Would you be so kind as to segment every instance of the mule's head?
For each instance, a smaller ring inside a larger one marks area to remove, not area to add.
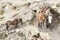
[[[48,22],[51,23],[52,23],[53,14],[52,13],[50,9],[47,9],[46,13],[47,19],[48,17]]]
[[[19,18],[18,21],[22,26],[22,18]]]

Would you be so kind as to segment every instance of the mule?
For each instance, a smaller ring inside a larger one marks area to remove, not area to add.
[[[50,9],[47,9],[46,14],[46,26],[47,28],[51,25],[52,21],[53,15],[50,11]]]
[[[22,19],[20,18],[18,19],[14,19],[13,21],[9,20],[6,22],[6,29],[9,30],[7,29],[11,26],[9,25],[14,25],[11,27],[15,26],[15,28],[17,28],[19,23],[20,24],[22,25]]]
[[[37,17],[38,21],[38,27],[43,27],[44,26],[44,22],[46,18],[45,17],[45,10],[40,10],[37,16],[39,17]]]
[[[52,31],[52,27],[53,29],[56,25],[57,27],[59,23],[59,18],[60,14],[52,8],[48,8],[48,10],[46,12],[47,16],[46,14],[47,18],[46,16],[46,25],[48,29],[49,27]]]

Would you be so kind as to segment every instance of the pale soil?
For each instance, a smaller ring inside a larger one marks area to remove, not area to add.
[[[4,11],[2,16],[1,14],[0,17],[0,40],[29,40],[36,39],[31,36],[38,34],[36,33],[40,33],[42,39],[47,40],[60,40],[60,25],[55,28],[53,28],[52,32],[51,30],[46,28],[45,25],[42,29],[41,27],[38,31],[38,25],[37,20],[35,17],[34,21],[31,22],[30,20],[31,20],[34,14],[37,14],[31,10],[35,10],[39,11],[39,7],[42,7],[40,6],[44,4],[44,6],[50,6],[56,10],[60,13],[60,6],[58,7],[56,7],[57,4],[60,4],[59,1],[60,3],[60,0],[0,0],[0,10],[3,10]],[[5,23],[9,20],[13,20],[15,18],[20,18],[21,17],[24,23],[23,25],[19,25],[19,27],[15,29],[13,28],[14,29],[10,29],[9,33],[6,29],[6,27]],[[16,9],[14,10],[13,6],[14,8],[16,5]],[[42,40],[39,38],[37,38],[37,40]],[[29,6],[28,3],[31,3]],[[2,7],[6,6],[5,7],[5,8]],[[28,23],[32,22],[31,23],[31,24]],[[31,31],[31,35],[30,33]],[[0,13],[1,13],[1,12],[0,11]],[[14,17],[14,15],[15,15],[15,16]],[[27,20],[28,20],[28,21],[27,22]]]

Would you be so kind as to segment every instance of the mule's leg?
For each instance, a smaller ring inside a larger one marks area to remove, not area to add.
[[[38,29],[40,26],[40,22],[38,22]]]
[[[43,20],[42,25],[43,28],[45,25],[45,20]]]
[[[18,23],[19,21],[21,25],[23,24],[22,19],[23,18],[19,18],[19,19]]]
[[[7,31],[10,25],[9,23],[6,23],[6,27]]]
[[[14,24],[16,29],[18,26],[18,22],[17,22]]]
[[[15,25],[15,28],[18,28],[18,25]]]
[[[38,25],[39,30],[41,26],[42,28],[42,23],[39,22]]]
[[[46,28],[46,18],[44,21],[44,25]]]
[[[52,28],[54,27],[51,23],[49,27],[52,32]]]
[[[49,27],[48,18],[46,18],[46,27],[48,28]]]
[[[52,30],[51,27],[52,26],[49,22],[48,24],[48,20],[46,20],[46,27],[50,29],[51,30]]]
[[[49,27],[51,26],[49,22],[47,25],[47,28],[51,28]]]
[[[40,25],[41,29],[43,26],[43,21]]]
[[[40,25],[41,29],[43,26],[43,22],[41,22]]]
[[[38,22],[38,30],[40,30],[40,22]]]

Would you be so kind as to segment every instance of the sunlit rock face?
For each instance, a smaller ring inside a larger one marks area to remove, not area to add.
[[[44,6],[42,7],[47,7],[48,6],[52,8],[60,14],[60,2],[59,4],[60,0],[0,0],[0,40],[60,40],[60,35],[59,37],[60,33],[60,24],[55,28],[52,27],[53,31],[52,32],[49,28],[48,30],[45,26],[43,28],[39,29],[38,28],[37,17],[36,17],[38,12],[39,12],[41,7]],[[22,18],[22,23],[23,21],[22,25],[18,25],[16,29],[14,25],[12,25],[14,26],[10,25],[9,32],[6,28],[6,25],[7,21],[13,21],[15,19],[20,19],[18,18]],[[53,18],[53,20],[52,24],[55,26],[57,23],[58,22],[60,22],[60,21],[57,17],[57,19]],[[55,15],[54,16],[55,18]],[[57,22],[55,22],[55,21],[56,21]],[[58,28],[58,26],[59,26],[59,27]]]

